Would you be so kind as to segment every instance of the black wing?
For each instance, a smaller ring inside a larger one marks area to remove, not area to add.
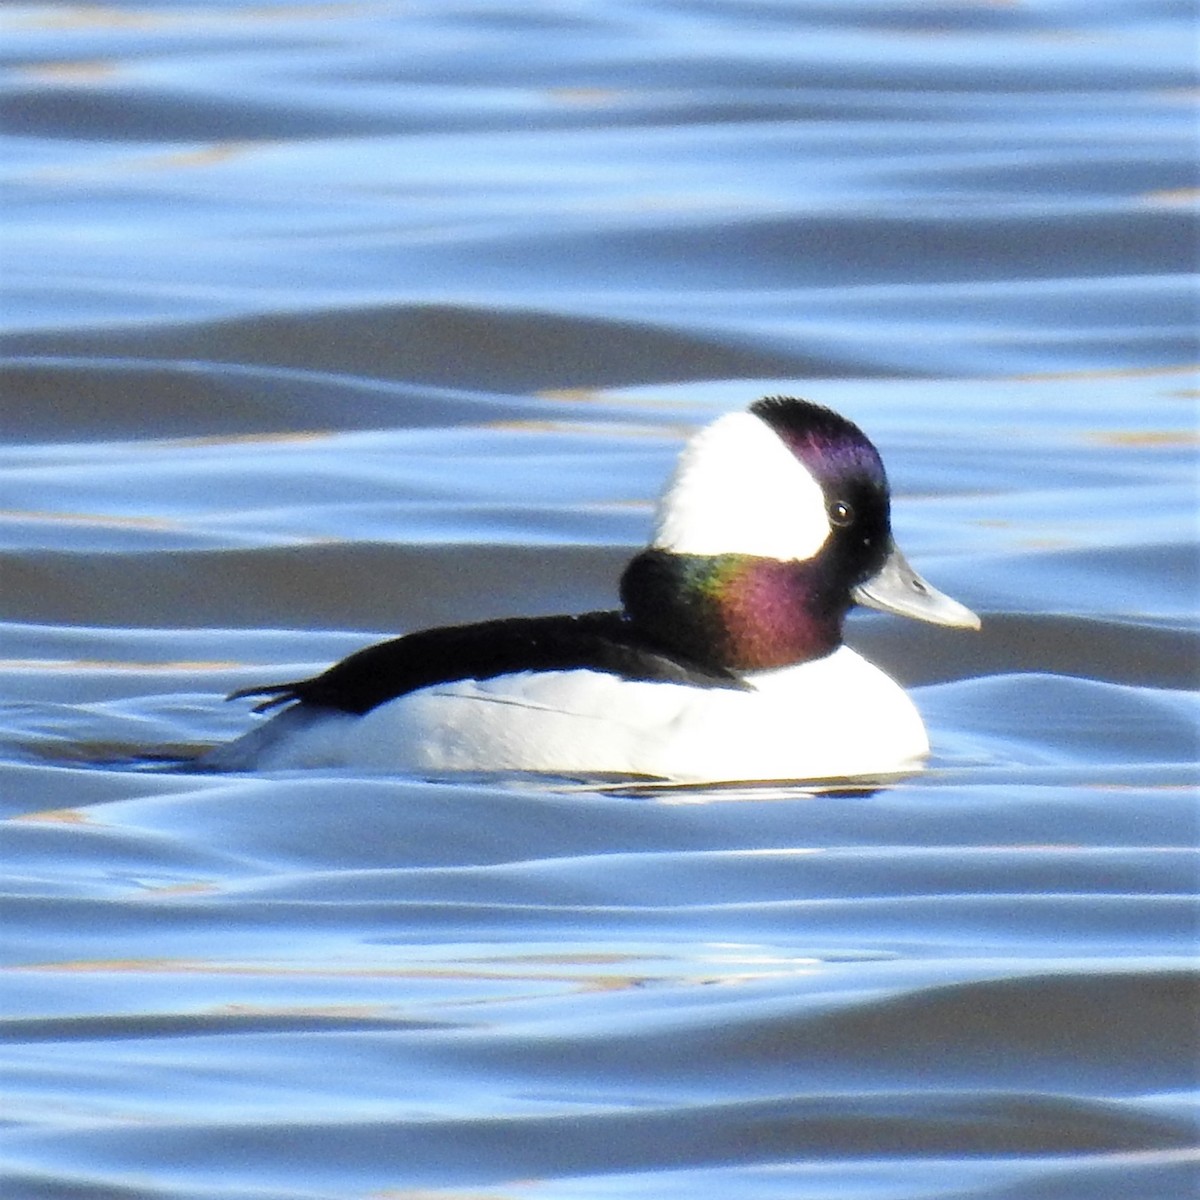
[[[727,670],[690,661],[649,641],[618,611],[576,615],[504,619],[424,630],[362,649],[309,680],[237,690],[229,698],[266,696],[254,711],[262,711],[294,701],[361,714],[396,697],[431,685],[468,679],[480,680],[528,670],[594,669],[632,680],[685,683],[694,686],[744,689],[748,686],[739,676]]]

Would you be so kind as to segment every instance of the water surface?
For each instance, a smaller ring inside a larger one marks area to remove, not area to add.
[[[737,1200],[946,1197],[992,1200],[1186,1200],[1196,1194],[1196,761],[1195,165],[1188,7],[1170,2],[976,4],[699,0],[280,5],[17,5],[0,14],[6,126],[0,473],[0,1018],[5,1198]],[[849,639],[913,689],[935,743],[929,771],[888,790],[614,788],[583,781],[407,778],[331,771],[240,777],[138,768],[239,733],[252,719],[227,691],[316,669],[373,639],[432,623],[607,606],[685,434],[766,393],[800,394],[844,411],[878,442],[893,481],[897,538],[922,572],[985,618],[978,636],[855,615]]]

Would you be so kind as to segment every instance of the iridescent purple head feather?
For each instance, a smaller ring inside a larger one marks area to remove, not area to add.
[[[841,483],[856,480],[882,490],[886,500],[888,487],[885,469],[878,451],[858,426],[832,410],[805,400],[780,396],[768,396],[751,405],[749,411],[769,425],[792,452],[809,470],[828,494]]]

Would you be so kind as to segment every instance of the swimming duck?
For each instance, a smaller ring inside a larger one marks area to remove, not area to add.
[[[827,408],[798,398],[769,397],[713,421],[687,443],[659,504],[652,542],[629,562],[620,581],[621,609],[573,615],[511,618],[417,632],[365,648],[307,680],[243,689],[231,697],[262,697],[255,711],[284,710],[239,739],[210,752],[203,763],[217,769],[282,769],[328,766],[411,771],[540,772],[563,776],[634,776],[685,782],[804,780],[890,775],[917,768],[930,749],[922,720],[907,694],[886,674],[842,643],[844,620],[855,603],[955,628],[979,628],[979,617],[920,578],[893,543],[886,473],[876,448],[855,424]]]

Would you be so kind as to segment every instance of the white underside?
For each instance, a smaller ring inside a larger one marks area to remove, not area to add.
[[[924,726],[912,702],[898,684],[847,647],[824,659],[751,676],[755,691],[691,687],[669,683],[634,682],[587,670],[529,673],[440,685],[398,698],[361,716],[326,710],[289,709],[209,756],[208,764],[217,768],[270,770],[321,767],[348,767],[400,771],[534,771],[560,775],[623,774],[690,782],[821,779],[889,774],[914,769],[929,751]]]

